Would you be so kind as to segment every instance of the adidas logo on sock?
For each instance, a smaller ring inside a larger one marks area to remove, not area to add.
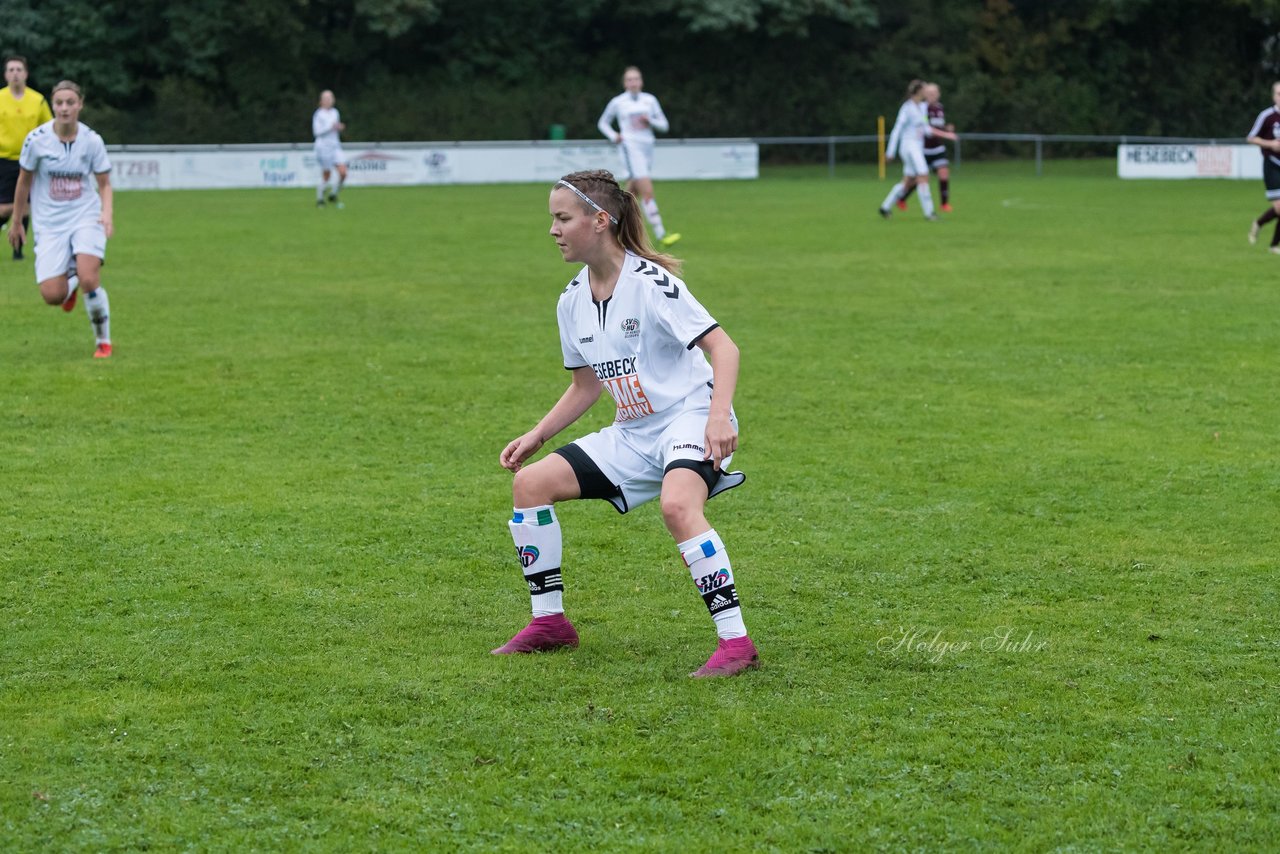
[[[721,594],[717,594],[708,605],[710,612],[714,613],[725,608],[732,607],[734,603]]]

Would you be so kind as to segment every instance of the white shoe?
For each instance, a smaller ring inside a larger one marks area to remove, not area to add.
[[[1251,245],[1256,244],[1258,235],[1260,230],[1260,227],[1255,220],[1251,225],[1248,235],[1248,241]]]
[[[1280,255],[1280,246],[1273,246],[1268,250],[1273,254]]]

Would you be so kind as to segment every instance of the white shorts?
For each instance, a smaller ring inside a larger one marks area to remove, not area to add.
[[[75,255],[83,254],[105,259],[106,237],[104,227],[99,221],[81,223],[66,231],[52,232],[39,228],[37,222],[35,245],[35,273],[37,283],[75,272]]]
[[[340,145],[331,147],[317,148],[313,151],[319,167],[322,171],[330,171],[337,165],[344,165],[348,162],[345,153]]]
[[[615,177],[620,181],[635,179],[651,178],[655,145],[651,142],[637,142],[623,140],[618,146],[621,163],[621,174]]]
[[[710,388],[706,395],[690,402],[670,415],[664,413],[646,418],[642,424],[611,425],[571,443],[590,459],[619,494],[615,496],[584,494],[584,498],[604,497],[623,514],[659,496],[664,475],[671,464],[680,461],[703,463],[705,459],[705,431],[709,414]],[[721,460],[721,469],[726,473],[733,454]],[[739,424],[732,411],[729,419],[736,430]],[[574,458],[566,452],[565,457],[573,464]],[[742,482],[740,476],[732,485]],[[717,488],[713,494],[724,490]]]
[[[922,148],[915,146],[903,146],[899,152],[903,167],[903,175],[908,176],[927,176],[929,172],[928,164]]]

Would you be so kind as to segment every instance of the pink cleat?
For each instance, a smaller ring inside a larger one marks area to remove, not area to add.
[[[72,291],[70,295],[61,305],[62,310],[65,312],[70,312],[76,307],[79,289],[77,289]]]
[[[112,354],[112,345],[109,343],[99,343],[96,347],[93,357],[95,359],[101,359],[110,358]]]
[[[504,645],[491,651],[495,655],[503,655],[552,651],[563,647],[576,648],[579,644],[579,637],[573,626],[563,614],[541,617],[536,617],[523,629]]]
[[[906,200],[901,199],[896,202],[897,208],[901,211],[908,211],[908,204]]]
[[[748,636],[727,640],[719,640],[717,648],[705,664],[689,676],[699,678],[736,675],[746,670],[760,667],[759,658],[756,648]]]

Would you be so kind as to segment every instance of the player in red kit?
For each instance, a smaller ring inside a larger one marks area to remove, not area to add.
[[[1280,254],[1280,176],[1280,82],[1275,82],[1272,88],[1273,105],[1262,111],[1258,116],[1246,139],[1248,143],[1259,146],[1263,159],[1263,174],[1266,196],[1271,205],[1251,224],[1248,236],[1250,244],[1256,243],[1260,229],[1270,221],[1277,220],[1270,246],[1271,253]]]

